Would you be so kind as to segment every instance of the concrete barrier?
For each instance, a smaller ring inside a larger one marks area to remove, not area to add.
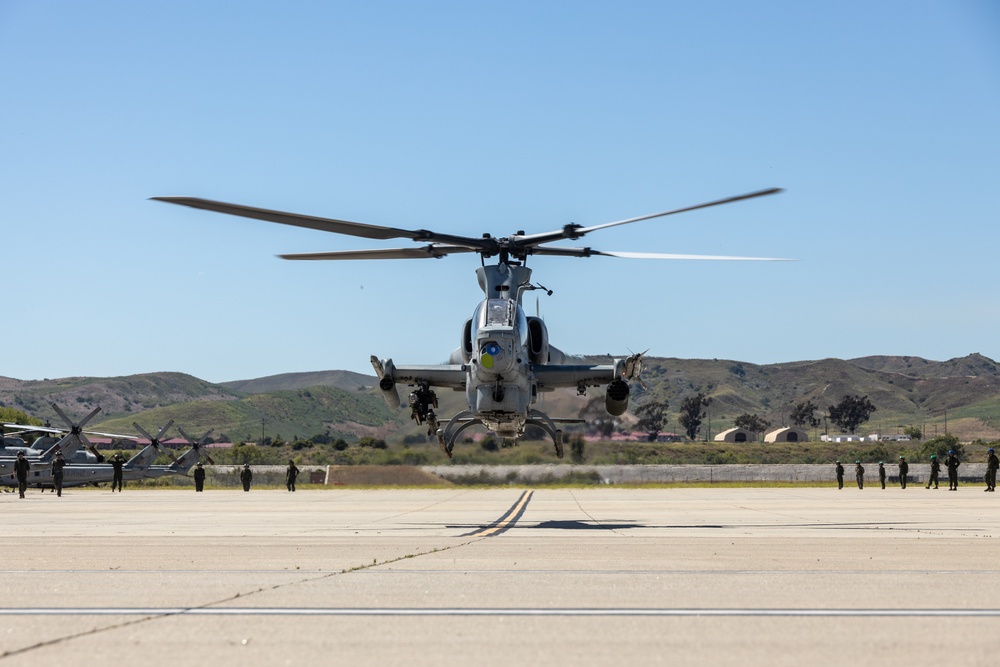
[[[476,465],[422,466],[423,470],[450,480],[465,477],[493,477],[499,482],[520,480],[532,482],[543,482],[548,479],[560,479],[570,475],[591,475],[596,473],[604,483],[613,484],[670,483],[686,482],[705,483],[796,482],[836,484],[835,466],[831,464],[791,464],[663,465],[626,465],[602,466],[549,464],[516,466],[502,465]],[[961,485],[984,485],[985,464],[964,464],[959,468]],[[926,485],[930,470],[929,464],[911,464],[909,468],[908,483]],[[866,484],[878,484],[878,463],[864,463]],[[898,470],[895,464],[887,464],[887,484],[898,485]],[[845,483],[854,484],[854,464],[845,462]],[[947,487],[947,471],[942,469],[938,480]]]

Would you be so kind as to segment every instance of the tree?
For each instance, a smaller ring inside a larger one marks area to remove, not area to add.
[[[705,408],[711,403],[712,399],[699,392],[694,396],[684,399],[681,404],[679,420],[680,424],[684,427],[687,435],[690,440],[696,440],[702,421],[706,415]]]
[[[903,429],[903,433],[908,436],[914,440],[921,440],[923,435],[921,429],[915,426],[909,426]]]
[[[753,433],[764,433],[771,426],[770,422],[755,414],[744,413],[736,418],[734,422],[735,426],[744,429]]]
[[[618,424],[618,420],[607,413],[605,406],[605,400],[603,396],[596,396],[590,400],[580,412],[580,418],[586,420],[588,431],[595,434],[604,439],[610,439],[614,431]]]
[[[666,411],[669,407],[669,403],[665,401],[661,403],[657,402],[646,403],[634,410],[634,415],[638,418],[637,429],[647,433],[648,441],[653,443],[657,438],[664,425],[669,420],[666,416]]]
[[[798,404],[794,407],[790,415],[790,418],[793,424],[800,427],[809,426],[813,428],[819,427],[820,419],[814,415],[819,408],[811,401],[807,401]]]
[[[845,395],[839,404],[828,407],[829,419],[840,428],[854,434],[858,427],[869,420],[871,415],[876,409],[867,396],[856,396]]]
[[[359,439],[359,446],[363,448],[368,447],[375,449],[387,449],[387,444],[384,440],[370,436],[364,436]]]
[[[965,454],[965,449],[956,436],[945,434],[925,441],[918,452],[918,456],[920,460],[929,460],[931,454],[935,454],[940,461],[946,457],[949,450],[954,450],[959,458],[963,458]]]
[[[0,407],[0,421],[28,425],[35,425],[40,426],[44,423],[39,419],[30,417],[23,411],[8,407]]]

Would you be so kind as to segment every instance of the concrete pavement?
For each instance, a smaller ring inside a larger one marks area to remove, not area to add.
[[[14,494],[0,494],[5,573],[0,579],[0,665],[61,665],[121,661],[142,665],[343,663],[355,665],[582,664],[901,664],[919,660],[982,665],[1000,649],[998,539],[1000,535],[1000,497],[969,487],[954,493],[911,489],[848,489],[488,489],[261,491],[126,490],[122,495],[93,489],[68,489],[61,498],[31,490],[23,502]]]

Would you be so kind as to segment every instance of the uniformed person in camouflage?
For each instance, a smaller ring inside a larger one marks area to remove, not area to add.
[[[901,455],[899,458],[898,468],[899,470],[899,477],[901,488],[905,489],[907,485],[908,469],[908,464],[905,459],[905,457]]]
[[[196,465],[193,475],[194,479],[196,492],[203,492],[206,474],[203,464],[199,461]]]
[[[993,448],[989,448],[988,452],[987,471],[985,480],[987,487],[984,491],[991,492],[995,492],[995,487],[998,468],[1000,468],[1000,460],[996,455]]]
[[[883,491],[886,487],[886,472],[884,466],[884,464],[881,460],[879,463],[879,469],[878,471],[880,484]]]
[[[960,462],[954,450],[949,450],[945,463],[948,470],[949,486],[949,490],[953,491],[957,490],[958,484],[958,472],[957,472]]]
[[[119,492],[122,492],[123,478],[123,467],[125,460],[120,452],[111,458],[110,463],[113,468],[113,477],[111,487],[112,492],[114,492],[116,487]]]
[[[25,493],[27,486],[28,473],[30,469],[30,463],[25,457],[23,452],[19,450],[14,466],[15,476],[17,480],[19,495],[21,499],[25,498]]]
[[[836,461],[836,476],[838,484],[838,489],[843,489],[843,484],[844,474],[845,470],[840,461]]]
[[[863,489],[864,481],[864,474],[865,470],[861,463],[859,459],[855,463],[855,467],[856,481],[859,489]]]
[[[51,474],[56,492],[58,497],[61,497],[63,485],[65,461],[61,452],[57,452],[56,457],[52,463],[51,470]]]
[[[930,455],[930,476],[926,488],[930,489],[933,483],[934,489],[938,489],[938,479],[940,468],[940,463],[935,455]]]

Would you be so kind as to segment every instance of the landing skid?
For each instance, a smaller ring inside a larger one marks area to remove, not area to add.
[[[439,444],[443,452],[451,459],[454,445],[461,433],[469,427],[483,424],[480,419],[475,418],[471,410],[466,410],[458,413],[447,422],[444,427],[437,430]],[[538,426],[551,437],[555,448],[557,458],[562,459],[564,455],[562,431],[556,427],[555,422],[545,414],[537,410],[530,410],[524,424]],[[561,419],[557,421],[568,423],[579,423],[583,420],[573,419]]]
[[[465,410],[460,412],[450,419],[445,426],[437,431],[438,435],[439,444],[446,455],[451,459],[454,444],[460,434],[469,427],[475,425],[483,423],[478,419],[473,418],[473,413],[469,410]]]
[[[557,429],[553,421],[545,414],[537,410],[529,410],[529,417],[525,423],[539,427],[544,431],[552,438],[555,448],[557,458],[562,459],[564,455],[562,436],[562,431]]]

